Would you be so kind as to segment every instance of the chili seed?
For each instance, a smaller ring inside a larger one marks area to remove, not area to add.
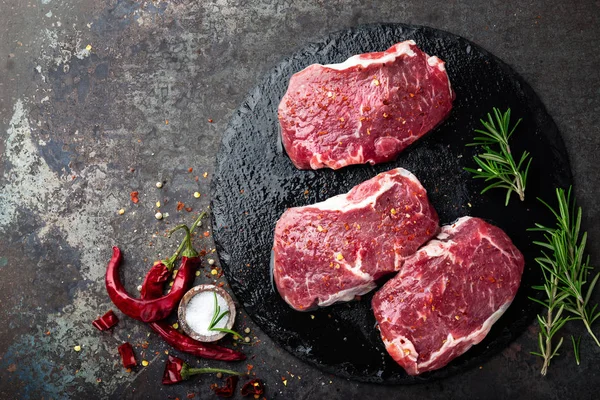
[[[81,347],[80,345],[76,345],[75,347],[74,345],[74,351],[78,352],[81,351]]]
[[[247,329],[246,327],[244,331],[246,334],[250,333],[251,329],[250,331],[250,328],[247,327]]]
[[[119,215],[123,215],[125,213],[125,209],[120,209],[118,212]]]
[[[141,364],[145,367],[149,365],[149,362],[146,360],[142,360]]]
[[[251,339],[249,338],[251,337],[245,337],[244,340],[246,343],[249,343]]]
[[[220,372],[219,371],[216,375],[217,378],[221,379],[223,376],[224,375]]]
[[[209,259],[208,262],[209,265],[214,265],[215,262],[214,259]]]
[[[163,218],[163,214],[161,212],[157,212],[155,215],[155,217],[157,220],[161,220]]]
[[[197,192],[193,192],[195,193],[193,194],[195,198],[200,198],[201,196],[201,194],[200,193],[196,191]]]
[[[163,183],[161,182],[156,182],[156,186],[157,188],[161,188],[163,187]]]

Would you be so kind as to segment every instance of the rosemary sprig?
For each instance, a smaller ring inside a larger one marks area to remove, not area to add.
[[[552,351],[552,338],[561,327],[569,320],[581,320],[592,338],[599,347],[600,343],[591,328],[592,323],[600,317],[600,311],[596,311],[598,305],[590,306],[590,299],[596,284],[600,276],[599,272],[588,285],[588,276],[593,267],[589,265],[589,257],[584,258],[584,253],[587,235],[580,232],[582,212],[581,208],[576,208],[575,199],[571,197],[571,188],[566,192],[559,188],[556,192],[558,203],[558,210],[554,210],[549,204],[538,198],[554,215],[557,221],[556,227],[552,228],[539,224],[530,230],[543,232],[545,241],[533,241],[537,245],[542,247],[542,256],[535,259],[542,269],[544,280],[544,286],[534,286],[535,289],[546,291],[547,301],[541,301],[534,298],[529,298],[547,307],[547,315],[542,317],[538,316],[538,321],[540,325],[539,342],[540,352],[535,354],[545,359],[541,374],[545,375],[551,359],[556,355],[558,349],[562,343],[562,338]],[[576,355],[576,359],[579,360],[579,343],[572,339]],[[562,316],[563,310],[571,314],[567,317]]]
[[[553,339],[555,335],[571,318],[563,316],[564,306],[562,302],[563,293],[559,298],[557,279],[553,278],[549,279],[544,269],[543,270],[545,284],[542,286],[534,286],[534,289],[542,290],[546,292],[548,298],[546,303],[530,296],[530,299],[543,305],[547,310],[545,315],[538,315],[537,318],[540,328],[538,336],[538,344],[539,352],[531,352],[531,354],[541,357],[543,360],[543,365],[540,373],[545,376],[550,365],[552,358],[559,355],[558,351],[563,343],[563,338],[561,337],[557,344],[553,346]]]
[[[510,123],[511,108],[502,114],[499,109],[493,107],[493,114],[487,113],[487,121],[481,119],[484,130],[478,129],[474,130],[481,135],[474,138],[474,142],[466,146],[481,146],[484,152],[473,157],[479,168],[463,168],[473,174],[475,179],[479,178],[491,183],[482,190],[482,194],[493,188],[503,188],[507,190],[505,205],[508,205],[512,192],[516,193],[522,202],[524,200],[527,176],[532,159],[527,151],[523,152],[518,162],[515,161],[508,142],[521,120],[520,118],[511,128]]]
[[[215,327],[224,317],[230,313],[230,311],[226,310],[221,313],[220,306],[218,305],[218,301],[216,292],[213,292],[214,296],[214,309],[213,316],[207,330],[214,331],[230,333],[242,340],[242,336],[238,333],[232,330],[224,328],[219,328]]]

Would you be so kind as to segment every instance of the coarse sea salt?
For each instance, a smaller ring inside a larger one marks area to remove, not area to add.
[[[206,336],[212,336],[220,333],[217,331],[213,331],[207,330],[214,315],[214,300],[215,292],[209,291],[202,291],[191,298],[186,306],[185,317],[187,325],[198,334]],[[216,295],[218,304],[220,308],[220,314],[229,309],[227,302],[224,298],[217,293]],[[214,326],[217,328],[224,328],[228,322],[231,315],[227,314]]]

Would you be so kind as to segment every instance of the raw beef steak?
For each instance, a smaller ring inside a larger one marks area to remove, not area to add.
[[[500,229],[477,218],[463,217],[454,224],[443,226],[438,236],[406,260],[401,272],[383,286],[374,296],[372,304],[382,337],[388,352],[411,376],[442,367],[483,339],[492,326],[511,304],[519,286],[524,266],[524,258],[505,233]]]
[[[287,153],[296,167],[300,169],[317,169],[325,167],[336,169],[353,164],[374,164],[392,160],[406,147],[442,122],[450,112],[454,96],[443,61],[435,56],[431,57],[420,50],[413,41],[409,40],[395,45],[384,52],[368,53],[354,56],[342,63],[326,65],[313,64],[292,76],[288,89],[279,106],[278,115],[281,127],[282,141]]]
[[[414,175],[404,169],[398,168],[378,175],[356,186],[349,192],[309,206],[292,208],[285,211],[276,224],[273,252],[273,269],[274,281],[283,299],[295,309],[304,311],[317,306],[327,306],[336,302],[349,301],[376,288],[375,280],[384,275],[399,269],[407,256],[412,254],[438,232],[438,215],[428,200],[426,192]]]

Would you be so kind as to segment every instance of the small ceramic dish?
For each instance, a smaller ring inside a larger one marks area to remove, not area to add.
[[[214,295],[208,296],[205,295],[215,293],[223,299],[227,308],[224,308],[221,301],[221,313],[229,309],[229,314],[222,318],[227,321],[225,325],[218,324],[216,325],[231,330],[235,322],[236,310],[233,300],[227,291],[214,285],[208,284],[204,284],[193,287],[183,296],[178,309],[178,313],[179,323],[185,333],[194,339],[203,342],[214,342],[224,337],[228,333],[216,331],[207,333],[205,332],[200,333],[193,329],[189,324],[194,324],[192,317],[197,319],[198,315],[191,317],[190,312],[202,313],[205,321],[208,317],[207,328],[214,311]],[[200,311],[195,303],[202,300],[202,305],[207,308]],[[190,307],[190,302],[195,298],[194,308]],[[194,298],[199,294],[203,297]]]

